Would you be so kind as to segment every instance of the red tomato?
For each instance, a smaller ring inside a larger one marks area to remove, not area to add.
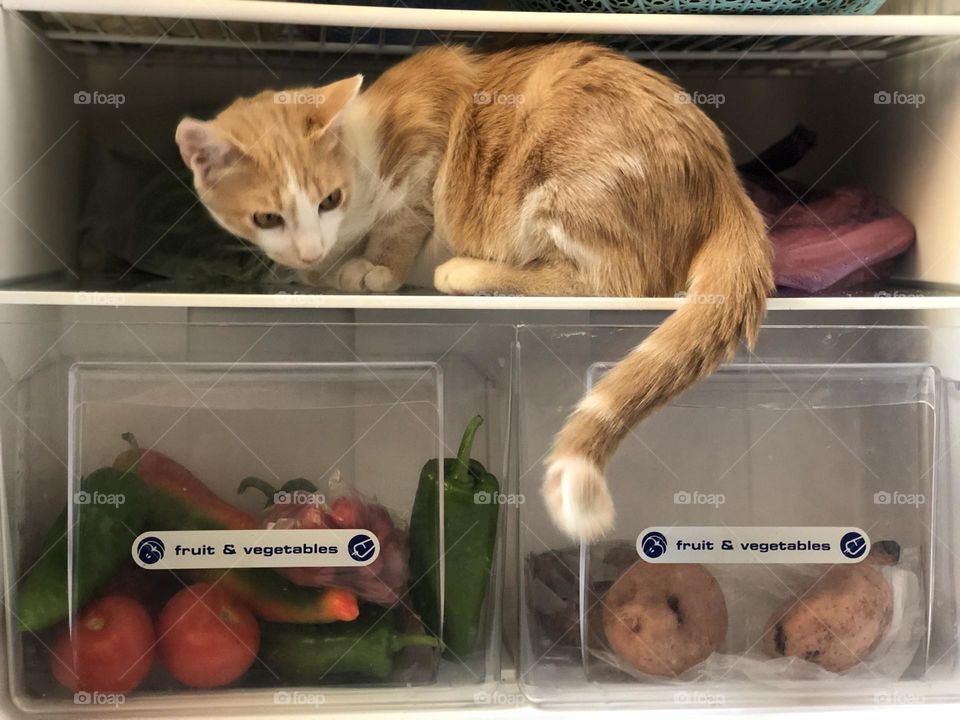
[[[53,675],[63,685],[72,691],[123,693],[131,691],[139,685],[150,671],[155,655],[156,638],[150,617],[143,606],[131,598],[119,596],[107,596],[93,602],[76,618],[72,629],[63,634],[54,645],[51,661]]]
[[[178,680],[189,687],[206,688],[223,686],[240,677],[252,664],[259,649],[260,633],[254,616],[219,587],[206,583],[197,583],[178,592],[165,606],[158,620],[159,653],[164,666]]]

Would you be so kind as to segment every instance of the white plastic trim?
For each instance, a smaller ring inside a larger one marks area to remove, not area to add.
[[[960,35],[960,16],[929,15],[831,16],[735,16],[667,15],[446,10],[387,7],[340,6],[256,0],[212,0],[204,2],[193,0],[1,0],[2,8],[13,10],[200,19],[316,25],[458,31],[541,32],[545,33],[683,35],[698,34],[723,35],[841,35],[845,36]]]
[[[8,291],[0,291],[0,305],[92,306],[194,308],[311,308],[344,309],[445,310],[492,310],[669,311],[679,307],[686,301],[681,298],[528,297],[413,295],[250,294],[92,292],[42,291]],[[923,296],[904,293],[869,297],[835,297],[771,298],[768,303],[768,310],[960,310],[960,295]]]

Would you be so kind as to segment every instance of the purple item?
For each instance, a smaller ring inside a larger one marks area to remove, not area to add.
[[[746,190],[763,215],[774,250],[773,268],[777,287],[784,291],[808,294],[847,289],[866,284],[875,284],[888,278],[897,257],[908,250],[915,241],[915,229],[912,223],[881,197],[859,188],[842,188],[827,192],[812,191],[798,183],[783,178],[779,175],[800,161],[816,143],[816,133],[799,124],[787,135],[751,161],[738,167]]]
[[[915,228],[907,219],[883,199],[865,190],[856,188],[842,188],[805,203],[788,203],[761,190],[751,194],[763,214],[774,249],[773,269],[778,287],[811,293],[847,288],[873,280],[883,280],[889,273],[889,260],[902,254],[915,242]]]

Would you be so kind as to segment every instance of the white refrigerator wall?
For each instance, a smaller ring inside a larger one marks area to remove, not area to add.
[[[78,212],[81,204],[80,176],[82,165],[83,126],[73,111],[73,97],[81,74],[68,65],[77,65],[75,59],[69,63],[20,16],[0,11],[0,158],[0,232],[4,259],[0,264],[0,283],[57,272],[72,273],[75,263]]]
[[[0,282],[60,271],[67,279],[75,268],[81,202],[102,168],[95,148],[107,147],[124,155],[154,162],[159,158],[174,171],[181,165],[172,140],[176,121],[186,113],[208,117],[235,97],[265,88],[321,83],[362,71],[370,83],[381,69],[396,60],[317,55],[312,66],[267,63],[243,47],[232,49],[236,63],[211,63],[189,52],[175,62],[163,62],[161,50],[100,54],[91,44],[89,53],[66,53],[10,12],[0,18],[5,41],[0,56],[5,122],[0,125],[0,147],[4,154],[0,219],[8,252],[0,272]],[[675,71],[671,64],[647,63],[693,91],[720,94],[723,103],[703,107],[725,131],[737,162],[748,161],[800,122],[818,132],[819,144],[789,175],[822,188],[854,183],[884,194],[918,226],[918,249],[902,268],[904,279],[953,286],[960,284],[960,258],[954,238],[960,206],[952,200],[960,191],[960,98],[955,81],[960,55],[957,42],[885,62],[838,70],[824,67],[812,75],[787,76],[773,68],[767,76],[740,73],[754,61],[744,59],[710,72]],[[74,104],[75,91],[114,94],[123,98],[120,106]],[[923,98],[919,104],[877,105],[874,97],[879,91]]]

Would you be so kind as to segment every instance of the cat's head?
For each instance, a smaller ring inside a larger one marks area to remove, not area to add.
[[[338,122],[359,91],[363,78],[359,75],[318,88],[263,92],[251,98],[238,99],[209,122],[184,117],[176,130],[176,140],[185,163],[193,172],[196,191],[214,218],[229,231],[259,246],[272,260],[291,268],[306,269],[319,265],[337,245],[343,221],[354,199],[354,160],[339,138]]]

